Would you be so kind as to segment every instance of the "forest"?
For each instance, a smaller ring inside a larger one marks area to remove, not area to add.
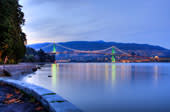
[[[0,63],[3,64],[5,59],[6,63],[10,63],[12,64],[17,63],[25,56],[26,50],[26,45],[27,41],[26,38],[26,34],[22,31],[22,27],[24,24],[25,23],[24,14],[22,11],[22,7],[19,3],[19,0],[0,0]]]
[[[22,62],[54,62],[55,60],[55,56],[54,55],[50,55],[47,53],[46,53],[41,49],[37,51],[35,49],[28,47],[26,49],[26,53],[24,59],[23,57]]]

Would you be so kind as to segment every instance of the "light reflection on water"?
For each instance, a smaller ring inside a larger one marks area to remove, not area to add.
[[[125,64],[99,63],[62,63],[60,64],[45,65],[41,70],[37,71],[34,75],[32,73],[32,78],[26,77],[23,80],[27,82],[33,83],[55,91],[63,97],[70,101],[81,109],[86,112],[147,112],[170,112],[170,68],[170,64],[156,63]],[[48,77],[50,74],[52,77]]]

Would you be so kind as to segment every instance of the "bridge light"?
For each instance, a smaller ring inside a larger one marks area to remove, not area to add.
[[[154,57],[155,59],[159,59],[159,57],[157,56]]]
[[[157,61],[159,61],[159,58],[160,57],[156,56],[153,58]]]

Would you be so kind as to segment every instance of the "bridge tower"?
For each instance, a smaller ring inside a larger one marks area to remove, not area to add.
[[[53,51],[51,52],[56,53],[56,45],[57,44],[53,43]]]
[[[55,61],[54,63],[56,63],[56,45],[57,44],[53,43],[53,49],[52,53],[54,53]]]
[[[115,49],[113,45],[112,47],[112,63],[115,63],[116,61],[114,54],[115,54]]]

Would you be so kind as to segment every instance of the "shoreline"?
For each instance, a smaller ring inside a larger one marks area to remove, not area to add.
[[[34,72],[39,68],[37,67],[41,68],[38,66],[40,64],[36,63],[20,63],[18,64],[8,64],[4,66],[5,65],[0,65],[0,77],[5,78],[19,79],[24,76],[30,74]],[[3,70],[3,69],[8,72],[11,76],[5,76]]]
[[[3,83],[8,85],[12,87],[7,91],[11,91],[13,87],[19,90],[24,92],[26,95],[33,96],[36,100],[36,101],[40,102],[42,106],[39,106],[37,107],[34,103],[33,106],[36,106],[36,108],[41,107],[46,109],[49,112],[83,112],[71,103],[68,101],[64,99],[56,93],[53,93],[55,92],[49,90],[42,87],[27,83],[19,80],[20,79],[36,71],[32,70],[35,68],[37,69],[41,69],[42,66],[48,63],[19,63],[21,64],[11,65],[5,65],[5,70],[6,70],[12,75],[9,77],[0,75],[0,79],[0,83]],[[0,65],[0,74],[3,72],[3,65]],[[21,107],[19,106],[21,109],[25,107],[23,106]],[[3,89],[6,88],[2,86],[1,88]],[[5,109],[7,108],[5,107],[4,107]],[[0,91],[3,92],[5,91]],[[34,109],[33,107],[32,109]],[[22,110],[21,112],[23,112]],[[37,112],[36,110],[35,112]]]
[[[74,105],[68,101],[64,99],[60,96],[52,91],[49,90],[35,85],[20,81],[16,80],[6,79],[0,78],[0,83],[3,83],[13,87],[19,90],[24,92],[24,93],[33,97],[39,102],[40,102],[45,109],[49,112],[82,112],[81,110]]]

